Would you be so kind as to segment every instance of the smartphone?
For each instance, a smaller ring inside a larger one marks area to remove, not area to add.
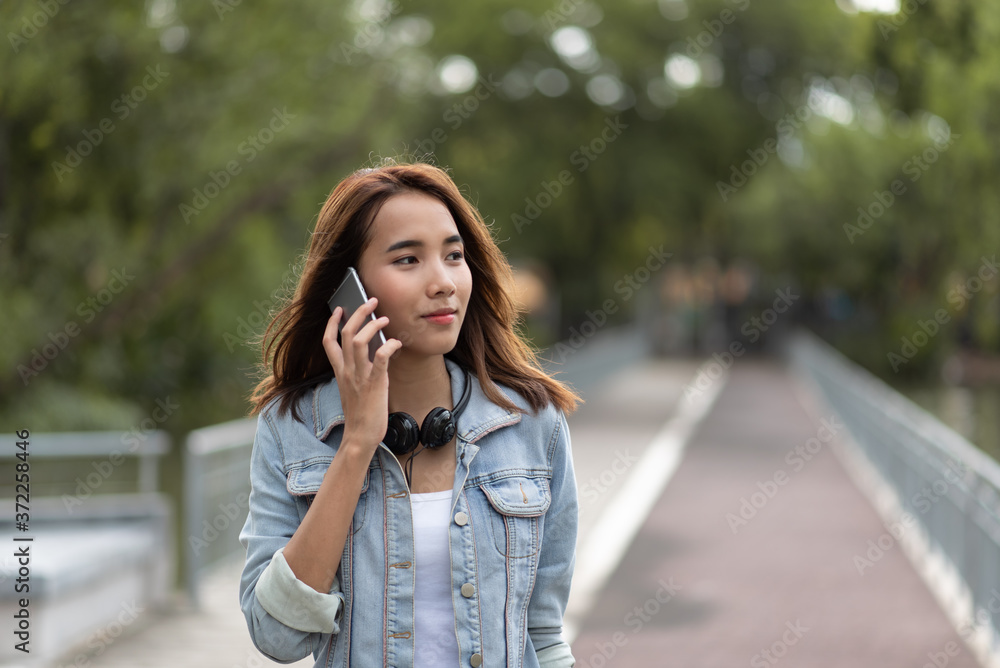
[[[353,267],[349,267],[345,277],[328,302],[331,312],[339,305],[344,311],[338,326],[341,333],[347,320],[364,304],[369,300],[357,273]],[[369,342],[369,358],[373,363],[377,349],[386,343],[382,330],[378,330]],[[368,316],[371,321],[377,320],[373,312]]]

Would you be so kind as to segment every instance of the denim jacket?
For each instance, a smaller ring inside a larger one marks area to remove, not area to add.
[[[259,651],[284,664],[313,654],[317,666],[412,666],[414,643],[414,561],[413,528],[409,492],[399,461],[384,444],[379,444],[370,463],[331,592],[323,595],[296,579],[281,553],[306,513],[340,444],[345,419],[335,378],[312,389],[298,403],[305,426],[288,414],[278,418],[275,399],[260,412],[252,454],[249,514],[239,538],[248,552],[240,584],[240,602],[253,640]],[[468,376],[473,386],[467,406],[459,418],[449,538],[452,590],[460,666],[499,668],[569,667],[575,659],[561,632],[575,561],[578,503],[569,432],[564,413],[551,404],[534,415],[508,411],[488,400],[473,374]],[[445,357],[456,406],[467,379],[457,363]],[[516,405],[528,409],[525,399],[505,385],[497,385]]]

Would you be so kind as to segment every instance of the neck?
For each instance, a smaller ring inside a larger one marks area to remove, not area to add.
[[[443,355],[413,358],[398,354],[390,363],[388,371],[389,385],[388,408],[390,412],[404,411],[411,414],[428,411],[435,406],[450,407],[452,402],[451,381]]]

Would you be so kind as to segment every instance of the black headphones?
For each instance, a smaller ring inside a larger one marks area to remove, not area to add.
[[[462,395],[453,412],[440,406],[432,409],[424,419],[422,426],[418,427],[416,420],[410,415],[404,412],[396,412],[389,414],[386,434],[382,442],[396,455],[403,455],[412,452],[420,442],[427,449],[436,449],[449,443],[457,434],[457,420],[467,404],[471,393],[471,380],[469,372],[463,369],[465,381]]]

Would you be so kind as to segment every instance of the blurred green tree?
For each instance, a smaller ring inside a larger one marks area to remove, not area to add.
[[[148,415],[156,400],[170,395],[182,407],[164,428],[179,432],[244,413],[258,352],[245,342],[264,328],[280,294],[291,289],[311,225],[329,190],[349,171],[387,156],[412,155],[446,165],[492,223],[501,246],[516,263],[540,262],[555,278],[560,326],[530,332],[538,345],[548,345],[610,297],[621,307],[611,320],[627,321],[636,305],[621,285],[660,247],[676,261],[750,259],[776,281],[790,276],[814,300],[835,290],[850,296],[858,325],[843,344],[873,368],[887,370],[886,353],[946,299],[955,271],[970,275],[997,244],[995,76],[1000,11],[987,2],[930,3],[896,15],[851,12],[850,0],[807,5],[786,0],[646,0],[600,5],[590,0],[474,3],[380,0],[296,4],[154,0],[132,5],[32,1],[0,5],[8,48],[0,51],[0,270],[11,324],[0,333],[2,421],[46,430],[127,427]],[[997,348],[995,282],[961,312],[972,323],[939,336],[906,370],[968,329],[976,346]],[[898,178],[908,186],[860,236],[845,230]],[[943,136],[949,144],[914,182],[904,165]]]

